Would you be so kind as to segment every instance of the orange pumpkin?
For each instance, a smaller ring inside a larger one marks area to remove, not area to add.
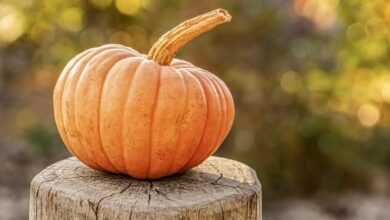
[[[188,62],[174,58],[177,51],[194,38],[220,24],[230,21],[230,15],[224,9],[217,9],[184,22],[162,36],[153,46],[147,56],[122,45],[111,44],[89,49],[75,56],[65,67],[56,84],[53,95],[55,119],[60,134],[69,151],[87,165],[95,169],[125,174],[142,179],[154,179],[184,171],[198,165],[217,150],[231,129],[234,117],[234,105],[232,96],[224,82],[213,74]]]

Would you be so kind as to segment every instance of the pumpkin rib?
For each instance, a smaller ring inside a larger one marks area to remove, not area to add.
[[[189,157],[189,159],[181,169],[179,169],[180,171],[178,172],[181,172],[188,169],[189,168],[192,161],[196,156],[199,153],[200,147],[202,144],[206,135],[207,126],[208,126],[210,110],[209,107],[209,101],[210,99],[208,95],[207,94],[204,82],[201,80],[197,74],[194,74],[188,67],[188,72],[198,80],[201,86],[201,87],[206,99],[206,116],[205,123],[202,134],[201,136],[202,136],[197,147],[193,154]]]
[[[103,154],[107,160],[111,165],[113,167],[118,171],[122,170],[121,169],[117,167],[108,154],[106,149],[104,145],[103,144],[101,132],[101,114],[102,98],[104,91],[106,83],[107,78],[114,66],[118,64],[120,62],[124,60],[134,58],[130,56],[131,57],[126,57],[118,60],[108,69],[102,81],[103,81],[102,85],[100,89],[98,100],[99,102],[97,106],[98,107],[97,112],[98,112],[97,115],[98,117],[96,123],[97,121],[98,133],[98,137],[101,149],[101,150]]]
[[[181,121],[183,121],[184,120],[185,112],[187,109],[189,101],[189,92],[188,83],[186,79],[185,78],[184,74],[172,67],[173,71],[175,71],[179,76],[184,86],[185,90],[185,101],[184,106],[181,113]],[[176,151],[180,151],[179,150],[180,146],[177,145],[180,144],[181,140],[181,138],[183,138],[181,126],[179,126],[178,131],[178,136],[175,145]],[[174,166],[176,159],[177,161],[177,152],[174,155],[170,165],[165,175],[170,174],[174,171],[171,170],[174,169],[173,164]]]
[[[176,69],[181,70],[187,68],[192,68],[196,67],[194,66],[190,63],[186,61],[180,59],[174,58],[171,64],[171,66],[175,67]]]
[[[117,169],[123,173],[126,173],[124,153],[124,146],[122,134],[125,107],[124,106],[127,99],[128,94],[127,89],[122,88],[129,88],[132,82],[134,75],[133,71],[129,71],[130,68],[136,70],[140,64],[142,62],[143,58],[135,56],[133,57],[129,57],[119,61],[112,67],[110,71],[107,75],[106,82],[105,86],[103,88],[101,104],[102,108],[104,104],[112,107],[115,103],[116,108],[120,108],[118,112],[110,112],[114,110],[109,108],[108,114],[106,108],[103,108],[104,114],[109,117],[105,120],[102,114],[101,118],[103,126],[100,127],[100,133],[103,134],[109,133],[107,137],[102,136],[102,146],[113,147],[117,145],[120,151],[116,153],[111,149],[108,153],[110,158],[114,157],[113,161],[120,164],[120,168]],[[120,87],[123,92],[118,94],[116,90],[120,85],[118,84],[122,82],[126,79],[126,85]],[[112,136],[115,132],[118,135],[113,141]],[[113,114],[115,114],[116,119],[109,120]],[[114,77],[121,77],[124,79],[119,79]],[[128,79],[122,77],[130,77]],[[111,100],[115,98],[118,100]],[[118,127],[114,127],[117,125],[118,123]]]
[[[211,95],[208,99],[208,103],[213,105],[209,105],[209,109],[212,108],[212,109],[209,113],[212,115],[208,117],[212,120],[207,122],[208,126],[207,128],[211,134],[208,138],[209,138],[207,144],[204,145],[207,147],[200,148],[203,150],[199,152],[195,156],[190,162],[189,167],[193,167],[201,163],[210,150],[210,148],[214,148],[218,140],[218,136],[220,128],[222,124],[222,118],[220,117],[222,109],[221,104],[221,98],[215,86],[205,74],[195,68],[191,73],[195,74],[205,82]]]
[[[210,79],[218,90],[223,104],[223,117],[224,119],[222,125],[223,123],[220,134],[220,140],[224,135],[224,134],[226,131],[226,127],[228,120],[228,107],[227,98],[222,87],[222,86],[218,80],[217,82],[215,75],[214,77],[212,73],[206,72],[207,77]]]
[[[223,92],[223,94],[227,103],[226,103],[228,107],[227,109],[228,111],[228,119],[230,119],[228,122],[228,126],[227,128],[225,137],[228,135],[228,131],[229,131],[233,123],[234,119],[235,112],[234,105],[234,100],[232,95],[225,82],[215,75],[207,70],[204,69],[199,67],[194,67],[204,72],[211,78],[215,80],[221,88]]]
[[[124,100],[124,108],[122,118],[122,122],[120,131],[121,135],[121,140],[122,146],[121,148],[124,165],[125,169],[128,174],[131,174],[131,172],[128,167],[127,163],[127,159],[125,155],[125,144],[123,138],[127,135],[123,135],[124,131],[124,125],[126,113],[125,112],[127,105],[128,100],[131,92],[132,91],[133,81],[137,74],[139,74],[140,70],[140,67],[144,64],[145,60],[146,59],[142,59],[138,65],[135,69],[131,82],[129,83],[128,90],[126,94],[126,98]]]
[[[69,121],[67,128],[76,132],[79,133],[79,129],[74,121],[76,117],[74,108],[75,104],[75,98],[73,94],[81,77],[82,73],[91,59],[98,54],[101,49],[96,48],[93,52],[79,60],[75,66],[69,74],[69,77],[76,75],[76,80],[75,78],[73,82],[68,79],[64,86],[64,94],[68,89],[71,94],[70,96],[69,94],[70,100],[68,100],[70,103],[68,109],[71,105],[74,110],[68,111]],[[89,157],[85,151],[83,141],[76,137],[75,140],[70,140],[70,144],[70,145],[75,152],[79,152],[79,158],[87,164],[89,165],[92,163],[93,167],[97,167],[100,169],[102,169],[100,165],[93,159]],[[66,102],[62,107],[62,115],[65,116],[67,115],[66,110]],[[72,136],[71,131],[67,131],[70,139]],[[76,141],[76,144],[73,142]],[[66,116],[64,119],[65,120]]]
[[[66,108],[66,103],[63,104],[64,100],[63,97],[65,92],[70,88],[67,87],[74,88],[70,90],[71,94],[74,94],[74,89],[77,85],[82,73],[91,59],[96,56],[101,52],[109,49],[118,48],[117,46],[109,45],[105,45],[100,47],[90,49],[90,53],[87,54],[78,60],[78,61],[70,71],[68,78],[76,74],[77,74],[77,79],[73,82],[69,82],[72,80],[67,79],[64,85],[61,102],[61,109],[59,109],[64,122],[64,117],[68,114],[65,112]],[[85,152],[83,141],[77,138],[73,138],[71,132],[66,129],[72,129],[78,133],[79,129],[75,123],[75,114],[73,111],[67,113],[71,114],[69,119],[71,124],[64,128],[67,136],[67,139],[71,139],[69,145],[71,149],[77,153],[74,155],[78,155],[80,160],[84,161],[88,165],[97,169],[102,170],[102,167],[96,163],[96,161]],[[71,105],[74,109],[75,98],[70,94]],[[70,85],[69,83],[72,83],[76,85]],[[76,141],[76,144],[73,142]],[[79,66],[82,65],[82,67]]]
[[[234,111],[234,100],[231,94],[226,85],[222,80],[215,76],[211,74],[210,75],[211,77],[218,82],[219,82],[219,86],[220,86],[223,92],[223,94],[225,98],[227,106],[227,118],[231,120],[228,120],[226,126],[225,135],[221,138],[225,139],[228,134],[230,129],[231,129],[234,119],[235,112]]]
[[[206,77],[208,77],[216,89],[220,96],[219,99],[221,102],[220,101],[221,111],[221,117],[222,117],[220,125],[218,138],[216,139],[216,143],[210,148],[210,152],[208,153],[207,154],[202,161],[208,157],[212,154],[219,148],[223,141],[223,137],[226,129],[227,114],[227,105],[225,97],[221,88],[220,87],[219,83],[215,82],[215,80],[206,73]]]
[[[130,81],[128,86],[128,90],[126,94],[124,99],[124,103],[122,104],[123,108],[122,114],[121,119],[122,117],[121,124],[119,132],[121,136],[120,137],[120,142],[121,148],[120,146],[121,151],[122,159],[124,167],[127,172],[126,161],[124,151],[124,146],[125,146],[123,142],[123,130],[125,111],[125,107],[129,94],[129,92],[131,88],[133,81],[134,78],[138,68],[139,68],[144,61],[144,59],[140,58],[141,59],[137,66],[136,65],[134,73]]]
[[[188,112],[190,107],[190,100],[196,99],[194,95],[200,95],[202,101],[201,101],[204,106],[196,106],[197,109],[202,108],[204,109],[204,121],[200,117],[203,115],[201,111],[196,111],[192,112],[192,118],[196,113],[196,117],[199,120],[195,122],[193,118],[189,127],[194,128],[196,124],[192,124],[194,123],[201,124],[201,129],[196,132],[198,133],[190,133],[190,141],[191,139],[190,145],[184,145],[187,151],[186,151],[184,160],[180,161],[175,160],[176,164],[174,163],[172,164],[176,166],[170,168],[170,174],[175,173],[179,171],[191,160],[192,156],[195,152],[201,142],[202,135],[204,132],[206,126],[207,114],[207,102],[205,93],[201,83],[198,79],[194,76],[189,71],[181,69],[176,69],[181,72],[187,85],[188,94],[187,95],[187,102],[186,107],[183,111]],[[181,139],[183,139],[185,135],[188,135],[188,132],[184,129],[189,129],[185,127],[181,129],[184,134]],[[192,87],[192,94],[190,94],[191,90],[190,89],[190,80],[192,80],[192,86],[197,85],[199,87]],[[180,153],[179,149],[177,154]],[[185,142],[181,144],[186,144]],[[197,135],[200,133],[201,135]],[[197,99],[200,97],[198,96]],[[184,155],[179,155],[182,156]]]
[[[152,112],[151,116],[150,127],[149,132],[150,130],[149,143],[149,163],[148,168],[146,174],[146,178],[149,178],[150,176],[151,169],[152,165],[152,154],[153,136],[153,132],[154,116],[156,111],[157,105],[157,103],[159,99],[159,93],[161,85],[161,73],[162,69],[163,68],[159,67],[157,86],[156,88],[154,101],[152,107]]]
[[[61,111],[62,107],[62,102],[65,83],[66,82],[70,72],[77,63],[81,58],[89,53],[90,53],[93,48],[90,49],[76,55],[64,68],[64,69],[60,75],[58,80],[54,89],[53,101],[54,109],[54,118],[56,122],[60,135],[62,138],[64,142],[65,147],[73,154],[76,156],[79,156],[72,149],[69,145],[67,138],[66,129],[65,131],[63,120],[63,116]]]
[[[220,136],[220,141],[219,146],[221,145],[227,136],[232,126],[234,119],[235,112],[234,111],[234,101],[232,96],[226,85],[223,81],[213,74],[206,70],[202,69],[207,75],[211,80],[214,80],[215,84],[219,86],[221,90],[223,97],[224,102],[225,100],[226,108],[226,118],[224,127],[225,127],[221,137]],[[215,153],[216,150],[218,150],[217,146],[209,155],[209,156]]]
[[[146,175],[149,168],[150,159],[149,157],[150,153],[149,149],[151,116],[153,111],[153,105],[156,99],[155,95],[158,90],[160,65],[157,64],[147,59],[143,59],[143,61],[135,71],[131,88],[129,88],[128,97],[125,104],[124,122],[126,123],[122,130],[124,133],[123,137],[126,148],[124,152],[124,156],[126,164],[126,169],[129,175],[137,178],[144,179],[148,177]]]
[[[227,86],[224,82],[224,81],[219,78],[215,75],[207,70],[203,69],[204,68],[196,67],[194,65],[194,68],[205,73],[209,78],[214,80],[221,89],[222,93],[224,97],[222,99],[226,101],[227,113],[227,119],[231,119],[226,122],[226,128],[224,132],[225,134],[223,138],[224,139],[225,139],[229,132],[233,123],[234,119],[235,112],[234,109],[234,102],[233,97]],[[188,68],[186,67],[181,67],[184,68]]]
[[[226,101],[225,96],[219,83],[214,80],[213,78],[209,77],[211,81],[212,81],[219,92],[220,93],[220,97],[222,109],[222,115],[223,119],[221,123],[220,133],[219,135],[219,139],[217,145],[218,143],[217,149],[221,143],[222,140],[221,139],[224,134],[226,129],[227,113],[227,105]]]
[[[113,172],[119,172],[109,159],[108,156],[103,148],[101,143],[100,126],[100,106],[102,89],[104,85],[105,79],[109,71],[115,63],[130,56],[128,51],[121,48],[116,48],[114,49],[109,49],[102,51],[88,62],[80,77],[80,78],[75,90],[75,107],[76,123],[80,132],[83,136],[85,143],[84,147],[88,147],[86,153],[92,157],[97,158],[97,163],[101,166],[106,168]],[[86,89],[90,85],[95,85],[93,84],[88,84],[91,82],[85,80],[91,78],[96,80],[96,75],[102,75],[100,87],[98,85],[96,97],[94,96],[89,97],[97,100],[96,106],[96,110],[92,113],[85,115],[85,105],[92,102],[83,103],[83,101],[80,102],[80,98],[85,98],[85,96],[80,96],[81,89],[94,91],[90,89]],[[92,115],[96,115],[96,119],[93,120],[92,127],[90,127],[84,123],[88,122],[88,117]],[[113,64],[105,64],[110,61],[110,58],[118,60],[112,60]],[[89,134],[95,135],[98,140],[94,141],[95,137],[91,138]],[[87,117],[87,119],[80,120],[80,116]],[[91,145],[97,145],[95,148],[91,147]],[[95,152],[91,151],[91,149],[97,150]],[[107,68],[104,71],[100,68]],[[94,144],[90,143],[93,139]]]
[[[117,47],[121,49],[123,49],[129,51],[131,55],[137,57],[137,56],[141,56],[141,54],[136,50],[132,48],[127,47],[121,44],[107,44],[109,45],[104,45],[100,47],[110,46]]]
[[[180,66],[179,68],[184,71],[188,69],[194,69],[198,71],[203,72],[202,76],[206,76],[212,83],[218,92],[220,98],[223,102],[224,107],[220,109],[225,109],[226,112],[223,112],[223,121],[220,125],[220,130],[216,144],[212,147],[210,153],[206,154],[208,155],[203,158],[206,158],[215,153],[215,152],[220,146],[221,145],[228,134],[233,122],[234,116],[234,106],[233,99],[230,92],[229,91],[226,87],[222,80],[221,80],[213,74],[201,68],[197,67],[194,66],[193,68],[184,66]],[[202,161],[205,159],[201,160]]]
[[[144,61],[145,60],[141,58],[141,61],[140,61],[135,69],[133,76],[130,81],[129,84],[128,88],[129,88],[125,97],[124,102],[122,105],[123,106],[123,110],[121,118],[122,118],[121,122],[121,127],[119,131],[120,131],[121,137],[120,136],[121,142],[121,151],[123,163],[125,170],[126,170],[128,174],[130,172],[127,170],[125,154],[124,152],[125,150],[125,145],[123,139],[123,125],[125,122],[124,118],[125,116],[125,109],[127,100],[129,97],[130,91],[135,75],[136,74],[138,69],[142,64]]]
[[[180,74],[170,66],[163,66],[162,68],[159,93],[157,105],[154,115],[153,126],[152,131],[153,135],[152,146],[152,162],[151,170],[149,174],[149,178],[154,179],[166,175],[172,161],[173,157],[177,152],[176,146],[178,141],[180,128],[183,123],[183,115],[186,103],[185,86]]]
[[[226,109],[225,116],[226,116],[225,119],[226,119],[224,123],[224,128],[222,134],[220,138],[221,139],[220,141],[221,143],[219,144],[222,144],[226,136],[229,131],[230,127],[229,117],[231,117],[231,113],[229,113],[229,105],[228,101],[229,99],[227,95],[225,89],[224,91],[223,85],[221,85],[219,81],[214,78],[213,80],[215,80],[216,84],[220,87],[223,98],[225,101],[225,111]]]
[[[219,138],[221,131],[223,128],[223,121],[224,119],[223,114],[223,106],[222,102],[223,98],[222,98],[219,90],[212,80],[203,72],[203,74],[199,74],[203,77],[208,80],[209,85],[214,88],[216,98],[218,107],[216,111],[218,111],[217,116],[218,114],[218,129],[215,129],[218,131],[214,138],[214,140],[211,145],[210,143],[209,151],[204,154],[201,156],[199,158],[195,163],[194,166],[196,166],[200,164],[203,160],[209,156],[210,152],[211,152],[219,147]]]

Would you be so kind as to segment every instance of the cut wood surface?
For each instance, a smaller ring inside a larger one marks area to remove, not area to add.
[[[211,157],[199,166],[183,174],[152,181],[141,181],[129,177],[100,172],[87,167],[78,160],[72,157],[53,164],[35,176],[31,183],[30,196],[30,209],[29,216],[30,220],[41,220],[84,219],[92,220],[99,219],[116,220],[161,219],[232,219],[236,220],[245,219],[261,219],[261,188],[255,172],[249,167],[239,162],[218,157]]]

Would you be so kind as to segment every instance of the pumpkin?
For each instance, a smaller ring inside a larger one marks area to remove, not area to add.
[[[131,48],[121,45],[111,44],[89,49],[77,55],[65,66],[55,86],[53,98],[55,121],[60,134],[68,150],[86,165],[94,169],[116,173],[127,174],[138,179],[154,179],[182,172],[196,166],[213,154],[222,143],[230,130],[234,119],[234,105],[232,95],[223,81],[213,74],[186,61],[174,58],[178,50],[196,37],[220,24],[230,21],[231,17],[226,10],[218,9],[185,21],[162,36],[152,47],[147,55],[142,54]]]

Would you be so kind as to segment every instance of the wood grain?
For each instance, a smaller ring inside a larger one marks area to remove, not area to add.
[[[183,174],[152,181],[141,181],[129,177],[100,172],[87,167],[78,160],[72,157],[53,164],[35,176],[31,183],[30,196],[30,205],[29,220],[49,220],[76,219],[95,220],[99,219],[110,220],[136,220],[140,219],[145,220],[182,219],[191,220],[218,219],[225,220],[230,219],[261,220],[261,187],[255,172],[249,167],[239,162],[218,157],[211,157],[199,166]]]

